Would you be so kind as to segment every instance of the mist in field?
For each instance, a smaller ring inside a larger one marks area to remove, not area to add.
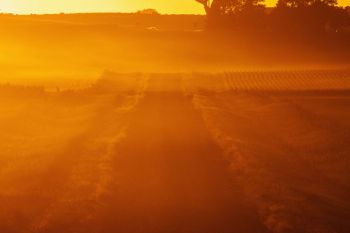
[[[317,35],[304,38],[300,36],[280,35],[274,32],[266,33],[261,33],[253,31],[209,32],[205,30],[205,16],[109,14],[43,15],[22,16],[6,15],[0,15],[1,21],[1,31],[0,44],[1,56],[0,73],[2,82],[46,86],[62,86],[75,88],[93,83],[105,69],[117,72],[149,72],[153,73],[166,72],[170,73],[187,72],[222,72],[236,70],[244,71],[250,70],[321,69],[348,68],[349,57],[348,37],[330,34],[319,39]]]
[[[272,31],[262,32],[250,30],[207,30],[205,17],[198,15],[151,15],[139,14],[124,14],[0,15],[0,232],[9,233],[16,232],[115,232],[128,233],[147,232],[202,233],[297,232],[314,233],[332,232],[347,233],[350,228],[350,185],[349,181],[350,157],[350,51],[348,34],[328,33],[324,37],[281,34]]]

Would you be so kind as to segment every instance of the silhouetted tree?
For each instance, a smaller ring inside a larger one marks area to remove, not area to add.
[[[275,9],[271,17],[271,24],[276,28],[280,30],[299,31],[306,33],[310,33],[330,31],[335,31],[341,27],[348,24],[349,17],[345,9],[337,7],[337,0],[279,0]]]
[[[232,27],[236,26],[243,27],[250,27],[260,25],[262,17],[265,15],[264,10],[263,0],[195,0],[203,5],[206,13],[209,26],[217,28],[220,27]]]
[[[305,34],[319,32],[332,31],[336,32],[339,29],[350,24],[349,14],[346,9],[337,6],[337,0],[278,0],[277,5],[268,18],[263,4],[263,0],[195,0],[203,5],[207,16],[207,25],[211,28],[244,28],[264,29],[267,24],[271,28],[285,31],[302,32]],[[269,21],[265,20],[269,18]]]
[[[319,4],[317,5],[335,6],[337,3],[337,1],[335,0],[279,0],[277,4],[277,7],[281,7],[281,6],[293,8],[297,8],[309,6],[315,5]]]
[[[211,0],[213,1],[207,0],[195,0],[200,3],[204,6],[205,10],[208,15],[213,14],[217,15],[221,15],[232,14],[240,12],[246,9],[251,7],[256,6],[263,2],[263,0]]]

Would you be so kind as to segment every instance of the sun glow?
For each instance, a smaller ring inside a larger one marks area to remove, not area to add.
[[[16,8],[15,4],[11,1],[0,1],[0,12],[16,12],[17,9]]]
[[[31,13],[37,14],[58,13],[64,12],[64,13],[87,12],[135,12],[135,11],[147,8],[151,8],[155,9],[161,13],[168,14],[204,14],[204,8],[194,0],[172,0],[168,1],[160,0],[106,0],[52,0],[48,1],[36,0],[0,0],[0,13],[32,14]],[[269,7],[274,6],[277,0],[265,0],[265,5]],[[346,5],[348,0],[338,0],[338,4],[342,6]]]
[[[147,8],[153,8],[162,13],[169,14],[200,14],[204,13],[203,7],[194,0],[175,0],[171,1],[155,0],[151,1],[141,0],[122,0],[118,1],[112,0],[77,0],[73,1],[69,0],[52,0],[48,1],[34,0],[2,0],[0,3],[0,12],[23,14],[29,14],[33,13],[38,14],[55,13],[66,12],[64,13],[87,12],[135,12],[135,11]]]

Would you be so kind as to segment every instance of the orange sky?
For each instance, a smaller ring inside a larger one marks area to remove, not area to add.
[[[182,13],[186,14],[189,13],[200,14],[204,13],[201,6],[193,0],[0,0],[0,12],[7,12],[23,14],[34,13],[54,13],[63,12],[67,13],[76,12],[133,12],[141,9],[150,8],[154,8],[163,13]],[[350,0],[338,0],[340,5],[350,5]],[[266,0],[266,5],[271,6],[275,4],[276,0]]]

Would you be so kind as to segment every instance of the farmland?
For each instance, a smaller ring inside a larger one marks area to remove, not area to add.
[[[350,157],[350,51],[348,36],[334,32],[322,36],[278,35],[271,31],[259,32],[246,30],[225,32],[205,30],[205,17],[198,15],[100,14],[20,15],[0,14],[0,233],[81,233],[85,232],[156,233],[254,233],[258,232],[281,233],[299,232],[312,233],[348,233],[350,228],[350,185],[349,181]]]
[[[350,71],[338,70],[228,72],[224,73],[165,73],[161,74],[104,72],[97,81],[85,88],[48,91],[43,88],[8,84],[0,86],[0,139],[0,175],[0,232],[63,232],[106,232],[110,231],[127,232],[163,232],[168,229],[173,232],[212,232],[218,229],[222,232],[347,232],[350,206],[349,199],[349,161]]]
[[[98,79],[104,70],[111,70],[118,73],[132,73],[136,72],[147,73],[218,73],[234,71],[251,72],[259,71],[318,70],[338,70],[349,69],[350,52],[348,44],[349,38],[340,36],[336,34],[330,34],[319,40],[314,37],[305,38],[289,35],[276,35],[272,33],[237,32],[225,33],[204,31],[204,16],[184,16],[180,15],[158,16],[123,14],[68,14],[66,15],[0,15],[1,32],[0,37],[0,74],[2,84],[36,85],[55,90],[58,85],[61,89],[78,88],[85,88]]]

